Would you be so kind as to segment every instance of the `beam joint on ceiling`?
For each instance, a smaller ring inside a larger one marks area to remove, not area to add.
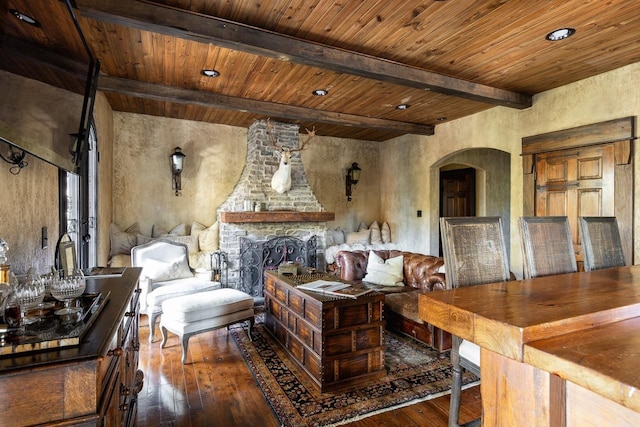
[[[532,106],[532,96],[476,83],[384,59],[308,41],[216,17],[193,13],[177,8],[142,1],[126,2],[103,0],[76,0],[81,15],[96,20],[217,46],[295,63],[414,88],[422,89],[493,105],[524,109]]]

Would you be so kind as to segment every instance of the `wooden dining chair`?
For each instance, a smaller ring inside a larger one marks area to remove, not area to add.
[[[495,282],[508,281],[510,277],[506,247],[503,234],[501,217],[442,217],[440,221],[446,276],[446,282],[449,289]],[[451,360],[452,364],[452,387],[448,427],[458,427],[461,388],[462,380],[462,367],[480,376],[480,348],[475,344],[453,335],[452,340]],[[480,425],[479,419],[465,425]]]
[[[614,267],[625,266],[626,262],[616,217],[580,217],[581,240],[583,249],[584,259],[584,267],[585,271],[589,271],[609,268]]]
[[[530,278],[576,272],[577,266],[568,218],[564,216],[546,216],[542,217],[520,217],[520,224],[521,239],[524,263],[524,278]]]

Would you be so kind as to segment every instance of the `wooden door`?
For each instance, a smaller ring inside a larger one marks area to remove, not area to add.
[[[614,204],[615,188],[614,181],[615,173],[614,144],[604,144],[600,145],[536,154],[535,159],[535,216],[568,216],[577,260],[581,264],[583,258],[579,232],[578,216],[615,216]]]
[[[456,170],[442,171],[440,177],[440,187],[441,191],[440,198],[440,217],[475,216],[475,169],[469,168]]]

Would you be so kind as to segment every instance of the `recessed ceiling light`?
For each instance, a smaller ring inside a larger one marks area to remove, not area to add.
[[[209,77],[216,77],[220,76],[220,73],[218,71],[211,69],[204,69],[201,71],[202,75]]]
[[[313,91],[312,90],[312,94],[316,96],[324,96],[328,94],[328,91],[324,89],[317,89]]]
[[[546,35],[546,39],[550,41],[557,41],[565,39],[573,35],[576,31],[575,29],[571,28],[562,28],[551,32],[550,33]]]
[[[9,12],[14,15],[13,16],[22,21],[33,26],[39,27],[40,23],[35,19],[17,10],[13,9],[9,9]]]
[[[395,107],[395,108],[399,110],[405,110],[411,107],[410,106],[409,104],[400,104]]]

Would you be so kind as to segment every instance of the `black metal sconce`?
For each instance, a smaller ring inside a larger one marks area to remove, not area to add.
[[[347,200],[350,201],[353,199],[351,197],[352,193],[352,186],[354,186],[359,182],[361,169],[355,161],[347,171],[346,180],[346,192]]]
[[[186,155],[182,153],[180,147],[176,147],[172,153],[171,158],[173,190],[175,190],[175,195],[179,197],[181,190],[181,174],[183,170],[184,160]]]
[[[12,165],[9,170],[11,174],[15,175],[19,174],[23,167],[28,166],[28,162],[25,161],[26,153],[24,150],[14,149],[14,146],[8,143],[9,151],[6,157],[0,150],[0,157],[6,162]]]

